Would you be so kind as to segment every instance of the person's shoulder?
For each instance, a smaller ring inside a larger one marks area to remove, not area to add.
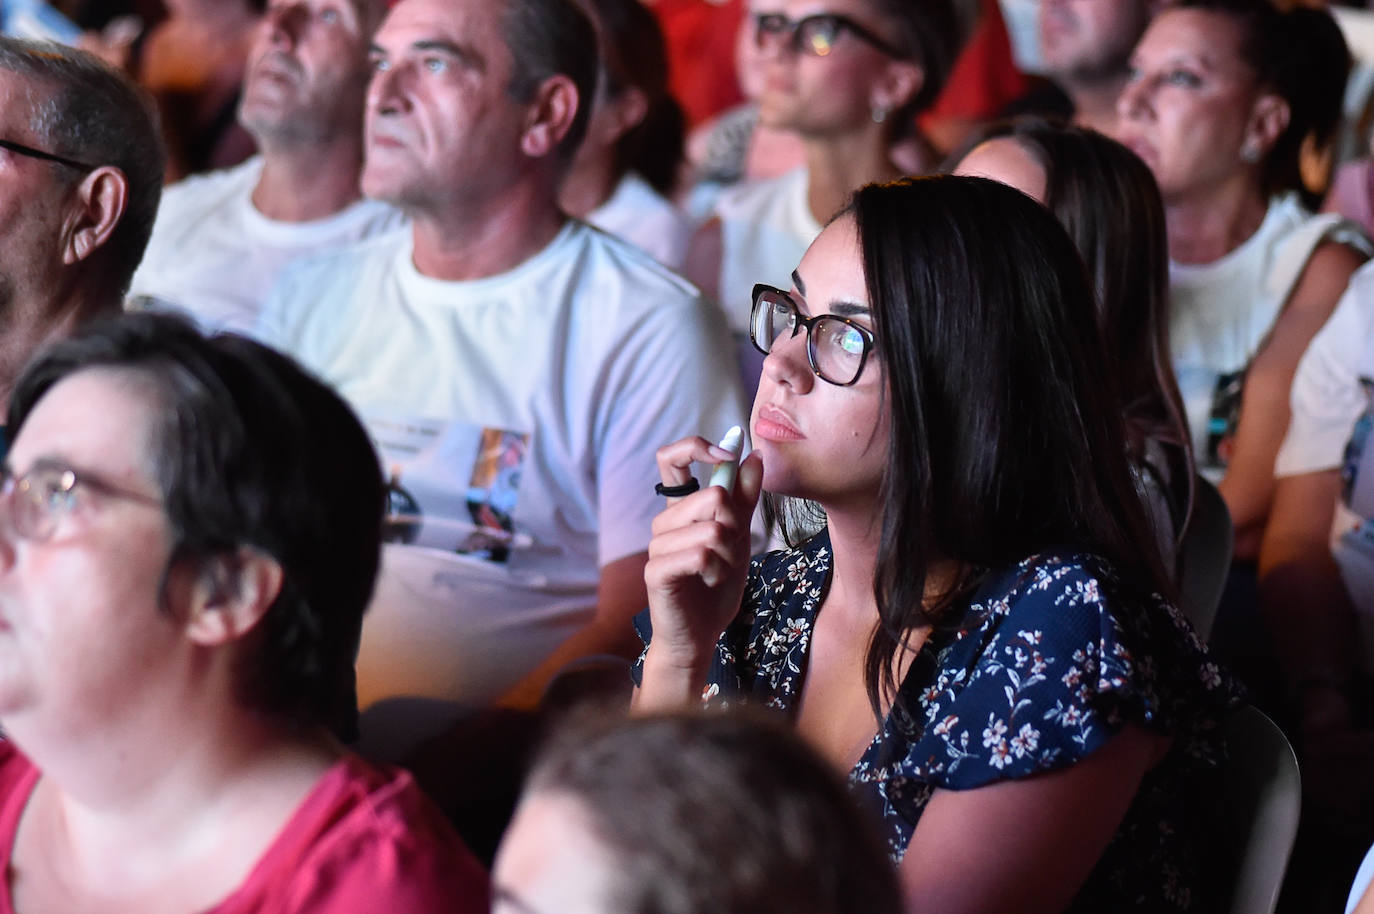
[[[194,174],[164,188],[159,206],[159,218],[176,215],[189,210],[194,211],[206,210],[224,205],[226,201],[236,197],[247,199],[256,183],[262,167],[261,156],[254,156],[237,165],[224,169]]]
[[[331,914],[380,910],[485,912],[488,896],[487,875],[431,801],[420,790],[408,772],[374,765],[349,754],[326,773],[316,789],[318,829],[298,846],[303,847],[299,860],[283,862],[292,874],[285,910]]]
[[[795,190],[797,184],[806,185],[808,172],[804,166],[775,177],[742,181],[723,190],[717,199],[715,207],[715,215],[725,221],[749,214],[758,209],[786,196]]]
[[[1180,639],[1192,634],[1176,608],[1156,592],[1123,579],[1107,560],[1095,554],[1065,550],[1040,553],[989,574],[973,596],[963,624],[964,632],[983,631],[985,644],[1026,638],[1057,651],[1075,651],[1087,645],[1137,641],[1139,632],[1162,626],[1175,631]]]
[[[1362,226],[1354,220],[1333,212],[1314,213],[1305,207],[1296,193],[1289,192],[1277,195],[1272,199],[1260,232],[1273,240],[1276,264],[1282,264],[1285,258],[1293,258],[1300,262],[1308,261],[1319,255],[1333,256],[1333,252],[1345,251],[1344,257],[1351,260],[1350,270],[1374,254],[1374,245]]]
[[[584,268],[579,274],[583,281],[597,286],[600,294],[616,294],[623,305],[647,312],[668,308],[697,307],[700,297],[698,288],[684,277],[665,266],[640,247],[579,220],[571,230],[569,255],[580,259]]]

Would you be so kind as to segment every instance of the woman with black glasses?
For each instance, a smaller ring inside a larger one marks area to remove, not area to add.
[[[748,345],[749,289],[758,280],[780,286],[826,221],[859,185],[893,179],[905,172],[925,172],[935,165],[933,155],[916,132],[914,117],[933,102],[942,88],[957,47],[957,28],[951,0],[829,0],[821,10],[810,0],[751,0],[749,17],[742,27],[752,31],[760,73],[759,122],[767,127],[796,132],[805,146],[806,166],[774,179],[737,185],[721,193],[710,221],[696,234],[687,252],[685,273],[722,307],[739,344],[742,370],[749,390],[757,381],[759,366]],[[902,166],[893,161],[897,148],[909,151]]]
[[[1051,214],[1023,194],[986,179],[943,177],[864,187],[808,249],[786,290],[756,287],[751,336],[767,354],[750,424],[754,445],[731,492],[715,485],[691,494],[691,462],[717,463],[729,456],[703,439],[685,439],[659,450],[662,484],[676,498],[655,522],[646,574],[650,604],[636,709],[746,702],[779,709],[849,778],[852,789],[878,813],[912,911],[1194,910],[1207,907],[1205,823],[1217,717],[1231,703],[1231,689],[1183,618],[1162,596],[1171,589],[1128,466],[1119,398],[1096,331],[1093,294],[1073,244]],[[806,504],[819,529],[797,533],[798,512],[785,511],[790,549],[749,560],[748,520],[763,489],[770,499]]]

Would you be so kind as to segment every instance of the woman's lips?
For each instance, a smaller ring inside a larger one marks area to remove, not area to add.
[[[752,431],[754,438],[777,441],[793,441],[805,438],[793,419],[785,412],[774,406],[766,404],[759,408]]]

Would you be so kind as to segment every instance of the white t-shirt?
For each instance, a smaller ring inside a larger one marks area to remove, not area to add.
[[[402,695],[477,707],[499,696],[592,617],[601,566],[647,549],[651,520],[665,505],[655,493],[657,447],[692,433],[715,439],[746,416],[729,360],[725,330],[689,284],[631,245],[572,220],[547,247],[506,273],[468,282],[437,281],[416,271],[410,234],[393,235],[291,266],[265,308],[259,334],[335,385],[368,425],[393,483],[391,530],[402,542],[387,546],[376,597],[366,620],[358,668],[360,705]],[[427,724],[409,723],[411,739]]]
[[[1173,363],[1189,424],[1199,472],[1215,484],[1224,476],[1230,438],[1238,414],[1245,370],[1272,328],[1315,248],[1324,241],[1339,241],[1369,252],[1371,247],[1358,226],[1333,214],[1314,216],[1302,207],[1295,193],[1274,197],[1259,229],[1239,247],[1213,263],[1193,265],[1170,263],[1170,339]]]
[[[1286,437],[1276,460],[1276,476],[1292,476],[1341,468],[1342,496],[1336,506],[1331,535],[1332,552],[1357,613],[1365,668],[1374,671],[1374,522],[1374,442],[1369,433],[1374,424],[1371,396],[1374,392],[1374,261],[1357,270],[1331,318],[1314,338],[1299,364],[1291,394],[1291,417]]]
[[[263,168],[260,155],[236,167],[189,178],[166,189],[145,255],[132,281],[128,300],[131,310],[152,307],[185,313],[205,330],[252,331],[260,309],[284,267],[298,257],[330,250],[401,228],[406,220],[393,206],[364,199],[329,217],[307,222],[282,222],[267,218],[255,208],[250,198]]]
[[[737,185],[723,191],[716,203],[715,216],[720,219],[722,234],[722,254],[718,292],[732,332],[747,336],[753,286],[757,283],[766,283],[785,289],[791,286],[791,274],[822,228],[811,212],[807,198],[809,179],[807,168],[799,168],[777,178]]]
[[[691,235],[691,227],[686,218],[674,205],[658,193],[639,175],[629,172],[620,180],[610,198],[587,216],[586,221],[608,233],[619,237],[643,249],[660,262],[674,270],[681,270]]]

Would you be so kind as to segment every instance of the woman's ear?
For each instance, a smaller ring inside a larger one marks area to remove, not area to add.
[[[1287,127],[1291,116],[1289,104],[1281,97],[1272,93],[1263,93],[1256,98],[1241,141],[1240,156],[1244,162],[1256,163],[1264,159]]]
[[[920,64],[906,60],[891,60],[886,66],[883,76],[875,83],[871,93],[870,106],[872,111],[887,113],[901,108],[911,102],[920,92],[924,85],[924,69]],[[875,116],[874,120],[881,120]]]
[[[241,546],[237,551],[221,554],[203,561],[189,582],[188,604],[184,624],[188,635],[193,642],[205,646],[221,645],[241,639],[259,623],[280,593],[283,579],[283,570],[277,561],[259,550]]]

